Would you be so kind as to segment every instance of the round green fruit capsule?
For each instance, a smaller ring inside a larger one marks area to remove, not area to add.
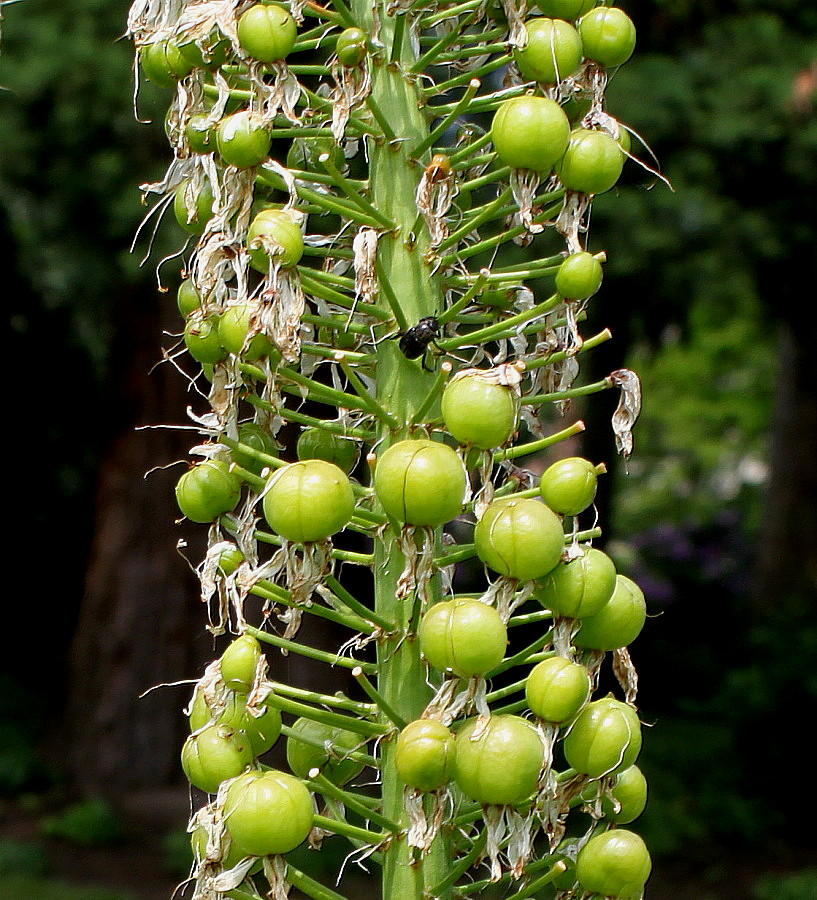
[[[147,79],[159,87],[169,88],[173,86],[177,80],[189,74],[193,68],[184,57],[175,41],[169,40],[161,40],[142,45],[139,50],[139,59],[140,65]]]
[[[184,132],[188,145],[193,152],[201,154],[212,153],[215,149],[215,130],[213,125],[206,114],[201,113],[190,116],[185,126]]]
[[[207,224],[213,216],[213,194],[209,182],[205,182],[195,196],[193,205],[189,209],[187,204],[188,196],[188,182],[183,182],[176,190],[173,203],[174,215],[179,225],[188,233],[194,235],[201,235],[204,231]]]
[[[586,705],[577,716],[564,739],[563,746],[566,762],[576,771],[594,778],[619,772],[633,765],[641,748],[642,739],[640,723],[636,712],[632,707],[611,697],[606,697]]]
[[[343,785],[359,774],[364,768],[363,764],[349,757],[350,753],[360,749],[365,740],[355,732],[305,718],[299,718],[293,723],[291,732],[287,739],[286,748],[287,762],[292,772],[305,779],[313,768],[317,768],[334,784]]]
[[[260,704],[254,712],[247,707],[247,694],[229,691],[226,696],[224,706],[216,711],[210,709],[201,690],[196,689],[189,718],[190,729],[194,732],[213,722],[237,732],[243,732],[249,740],[253,755],[256,758],[267,752],[275,743],[280,735],[282,724],[280,710],[265,702]]]
[[[283,59],[292,51],[297,37],[297,26],[295,20],[286,9],[275,4],[266,4],[260,3],[246,9],[238,19],[237,32],[240,46],[248,55],[261,62],[268,63]]]
[[[269,273],[271,260],[282,268],[291,268],[299,262],[303,254],[304,248],[303,236],[299,225],[288,212],[282,209],[269,208],[261,211],[255,216],[248,229],[247,243],[251,266],[264,274]]]
[[[575,516],[587,509],[595,498],[597,487],[597,475],[595,467],[587,460],[577,457],[569,457],[555,462],[546,469],[541,478],[539,488],[543,500],[553,511],[562,515]]]
[[[177,292],[177,307],[181,315],[186,318],[201,307],[201,297],[196,288],[191,278],[187,278],[182,281],[179,286]]]
[[[587,701],[590,693],[590,679],[585,667],[558,656],[541,661],[530,671],[525,688],[526,700],[530,709],[539,718],[545,722],[553,724],[561,724],[571,719]]]
[[[616,586],[616,572],[614,563],[604,552],[591,547],[585,547],[582,556],[567,562],[561,562],[537,584],[534,593],[540,603],[556,615],[571,618],[582,618],[596,614],[609,602]]]
[[[355,503],[353,491],[346,473],[332,463],[316,459],[291,463],[275,471],[267,483],[262,502],[264,516],[271,528],[288,541],[303,543],[324,540],[344,528],[351,519]]]
[[[317,427],[310,426],[303,429],[298,439],[296,447],[297,456],[300,460],[315,459],[321,459],[333,463],[347,473],[353,469],[358,457],[358,446],[355,441]]]
[[[602,811],[605,817],[610,821],[617,824],[627,824],[639,817],[646,807],[648,787],[646,779],[638,766],[633,765],[622,771],[616,776],[609,797],[605,796],[602,800]]]
[[[580,19],[578,28],[584,50],[585,57],[608,67],[619,66],[626,62],[633,53],[636,42],[636,30],[632,21],[623,10],[616,7],[599,6],[591,10]]]
[[[221,848],[221,855],[217,860],[207,857],[208,843],[208,829],[200,824],[191,834],[191,847],[194,858],[199,864],[206,862],[210,863],[218,862],[222,870],[231,869],[244,859],[251,855],[241,847],[233,840],[225,841]],[[257,866],[261,866],[260,859]],[[256,871],[255,867],[250,871]]]
[[[452,379],[446,384],[441,401],[441,413],[447,430],[460,444],[486,449],[502,446],[510,439],[516,430],[518,419],[518,401],[513,389],[500,383],[484,374],[476,371],[470,371]]]
[[[544,15],[573,21],[594,8],[597,0],[537,0],[536,5]]]
[[[254,758],[249,740],[246,734],[214,722],[186,739],[181,755],[182,767],[186,776],[192,785],[209,794],[215,794],[223,781],[238,776],[252,763]]]
[[[225,164],[241,168],[250,168],[258,165],[268,158],[271,142],[270,131],[258,114],[249,110],[241,110],[230,115],[221,120],[216,129],[216,147],[219,155]]]
[[[190,356],[198,362],[204,364],[214,364],[226,358],[227,354],[221,343],[218,331],[218,317],[209,315],[192,315],[187,318],[183,333],[183,341]]]
[[[312,796],[302,781],[284,772],[272,769],[261,772],[249,772],[234,781],[226,790],[223,814],[226,827],[231,839],[254,857],[288,853],[304,841],[312,827],[314,812]]]
[[[482,804],[515,805],[525,802],[535,791],[544,761],[544,747],[537,731],[526,719],[513,715],[496,715],[491,717],[483,729],[479,720],[469,720],[456,735],[455,781],[465,795]]]
[[[475,549],[480,559],[496,573],[524,581],[539,578],[551,571],[559,562],[564,546],[564,534],[561,522],[554,512],[537,500],[529,498],[506,498],[495,501],[489,505],[474,530]]]
[[[495,114],[491,128],[492,142],[501,163],[516,169],[525,169],[547,174],[565,152],[570,134],[570,127],[567,117],[557,103],[547,98],[532,96],[523,96],[504,101]]]
[[[181,513],[192,521],[201,524],[212,522],[221,515],[234,509],[240,497],[241,485],[240,479],[229,471],[228,465],[223,460],[211,459],[197,464],[184,473],[177,482],[175,489],[176,500]]]
[[[580,128],[573,130],[564,154],[555,166],[555,170],[563,186],[570,190],[592,195],[603,193],[611,189],[619,179],[626,158],[619,143],[612,136],[605,132]]]
[[[461,513],[466,489],[466,473],[460,458],[452,448],[442,443],[424,439],[401,441],[390,446],[377,460],[374,476],[375,491],[386,513],[399,521],[419,526],[439,526],[455,518]]]
[[[456,599],[437,603],[428,609],[422,618],[418,632],[420,651],[430,665],[439,670],[450,670],[460,677],[467,678],[483,675],[495,668],[503,659],[507,643],[507,629],[496,609],[477,600],[465,599]]]
[[[398,735],[395,753],[395,765],[398,775],[405,784],[420,791],[433,791],[445,785],[451,778],[454,772],[456,747],[454,736],[448,728],[439,721],[428,719],[418,719],[408,724]]]
[[[214,28],[203,39],[187,41],[179,45],[179,50],[191,68],[198,68],[213,70],[221,67],[232,57],[232,46],[230,42],[218,28]]]
[[[278,457],[278,447],[268,428],[259,423],[253,422],[244,422],[239,424],[237,437],[239,442],[248,449],[230,449],[233,462],[259,476],[272,463],[255,455],[250,451],[255,451],[273,459]]]
[[[607,603],[596,613],[582,619],[582,624],[574,639],[576,646],[599,650],[615,650],[629,645],[640,633],[646,620],[646,603],[643,593],[635,583],[624,575],[618,575],[612,595]]]
[[[557,84],[577,70],[582,58],[582,45],[578,32],[572,25],[560,18],[533,17],[526,22],[527,44],[523,49],[515,51],[514,56],[522,76],[526,79],[544,84]]]
[[[342,65],[350,67],[359,65],[366,56],[367,48],[367,35],[362,29],[355,27],[350,27],[341,32],[337,39],[336,46],[336,52],[338,59]]]
[[[643,839],[629,830],[616,828],[596,835],[589,840],[579,852],[576,863],[576,875],[579,883],[585,891],[616,900],[641,900],[646,882],[651,872],[651,859]]]
[[[233,640],[223,653],[220,659],[219,666],[222,678],[226,686],[231,690],[241,693],[247,693],[252,687],[255,681],[257,668],[263,654],[258,640],[250,634],[244,634]]]
[[[564,260],[556,274],[555,281],[556,290],[564,298],[568,300],[580,300],[588,298],[597,292],[602,283],[603,275],[601,262],[589,252],[581,251],[569,256]]]
[[[227,307],[220,317],[218,325],[220,342],[224,349],[246,361],[255,361],[269,356],[273,349],[272,345],[267,336],[260,331],[247,340],[255,307],[250,304],[238,304]]]

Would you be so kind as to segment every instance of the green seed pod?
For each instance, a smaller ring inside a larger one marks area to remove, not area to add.
[[[435,604],[424,614],[418,632],[421,652],[431,666],[441,670],[451,670],[460,677],[467,678],[486,674],[502,661],[507,643],[507,629],[496,609],[477,600],[455,599]]]
[[[407,440],[391,445],[377,460],[374,476],[375,491],[386,513],[399,521],[420,526],[439,526],[455,518],[461,513],[466,487],[466,472],[456,452],[445,444],[429,440]]]
[[[570,720],[586,702],[590,693],[590,679],[587,671],[583,666],[558,656],[540,661],[531,671],[526,682],[525,693],[528,706],[537,717],[548,723],[561,724]]]
[[[202,524],[212,522],[221,515],[234,509],[240,497],[241,481],[228,470],[228,466],[223,460],[211,459],[197,464],[182,475],[176,485],[175,494],[178,506],[183,515],[194,522]]]
[[[316,427],[305,427],[298,438],[296,449],[299,460],[320,459],[333,463],[347,473],[353,469],[358,459],[358,444],[354,441]]]
[[[577,880],[585,891],[616,900],[639,900],[643,896],[644,886],[651,872],[651,860],[644,841],[633,832],[623,829],[612,829],[591,838],[579,852],[576,863]]]
[[[614,562],[605,554],[596,548],[586,547],[582,556],[567,562],[560,563],[537,584],[534,594],[541,604],[556,615],[572,618],[582,618],[596,614],[611,598],[616,585],[616,572]]]
[[[513,715],[497,715],[491,717],[483,729],[478,719],[468,721],[456,735],[455,780],[460,789],[470,798],[484,804],[513,805],[525,802],[535,790],[544,760],[544,747],[537,731],[526,719]]]
[[[576,457],[569,457],[558,461],[549,466],[542,475],[539,487],[542,498],[551,509],[562,515],[575,516],[587,509],[595,498],[597,486],[597,476],[595,467],[587,460]]]
[[[615,650],[629,645],[640,633],[646,620],[646,602],[642,591],[633,581],[622,575],[618,575],[613,593],[609,600],[597,613],[583,618],[581,627],[574,638],[576,646],[600,650]]]
[[[353,491],[347,475],[338,467],[326,461],[316,459],[291,463],[275,471],[270,478],[262,502],[264,517],[275,532],[292,542],[303,543],[324,540],[344,528],[351,519],[355,503]]]
[[[557,84],[575,72],[582,60],[582,46],[578,31],[571,24],[559,18],[533,17],[526,22],[527,43],[524,48],[515,50],[514,57],[522,75],[526,79],[548,85]]]
[[[258,640],[250,634],[243,634],[231,642],[221,656],[219,665],[222,678],[227,688],[240,693],[247,693],[251,688],[255,680],[257,668],[263,654]]]
[[[636,712],[632,707],[610,696],[593,702],[585,706],[574,721],[563,742],[565,758],[568,764],[577,771],[594,778],[622,771],[634,763],[641,748],[642,739],[640,723]]]
[[[262,856],[288,853],[304,841],[312,827],[314,812],[312,796],[302,781],[284,772],[271,769],[261,772],[249,772],[234,781],[226,791],[223,815],[227,830],[233,840],[251,855]]]
[[[247,8],[238,19],[237,32],[240,45],[250,56],[261,62],[270,63],[283,59],[292,51],[297,37],[297,23],[286,9],[275,4],[258,4]]]
[[[446,385],[441,399],[441,413],[447,430],[459,443],[485,449],[499,447],[506,443],[516,431],[518,419],[518,398],[513,388],[501,383],[488,372],[467,370],[453,377]]]
[[[546,505],[534,499],[526,498],[522,499],[506,498],[491,503],[476,526],[474,532],[475,548],[480,559],[494,571],[506,576],[524,581],[543,577],[559,563],[564,546],[564,534],[561,521]]]
[[[299,718],[292,724],[292,732],[287,739],[286,750],[287,762],[293,773],[303,778],[307,778],[311,769],[318,768],[333,784],[342,785],[354,778],[363,770],[364,765],[358,761],[347,756],[350,752],[360,749],[365,740],[355,732],[306,718]]]
[[[408,724],[400,733],[397,740],[395,754],[395,765],[399,776],[408,786],[421,791],[433,791],[445,785],[453,776],[456,758],[456,744],[454,736],[448,728],[440,722],[429,719],[418,719]]]
[[[585,251],[581,251],[566,258],[556,274],[555,281],[556,291],[567,300],[580,300],[588,298],[597,292],[602,283],[603,273],[601,262],[591,254]]]
[[[182,750],[181,759],[182,767],[188,780],[196,787],[210,794],[216,794],[222,781],[235,777],[243,772],[253,761],[253,753],[247,735],[222,725],[214,723],[187,738]]]
[[[269,271],[271,260],[284,269],[293,267],[300,261],[304,250],[303,236],[300,227],[291,215],[284,209],[269,208],[261,211],[255,216],[248,229],[247,242],[251,267],[265,274]]]

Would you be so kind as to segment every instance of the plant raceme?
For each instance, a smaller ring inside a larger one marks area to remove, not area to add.
[[[637,375],[623,368],[595,383],[580,383],[580,361],[611,333],[582,334],[585,310],[602,285],[605,254],[587,248],[591,200],[614,187],[630,154],[629,135],[604,104],[607,78],[635,49],[635,27],[624,11],[588,0],[542,0],[532,10],[512,0],[254,3],[250,0],[136,0],[128,19],[141,89],[165,93],[171,161],[163,180],[142,186],[156,216],[171,205],[182,248],[176,302],[183,321],[167,357],[186,377],[202,408],[190,412],[200,437],[175,491],[181,517],[207,527],[207,554],[196,563],[211,630],[226,646],[198,680],[188,709],[190,733],[180,757],[198,806],[189,824],[195,861],[187,888],[193,898],[284,898],[292,886],[318,900],[344,897],[290,862],[292,849],[346,839],[351,857],[381,868],[384,898],[468,897],[502,889],[509,898],[537,896],[639,898],[651,869],[648,851],[627,825],[645,808],[647,784],[635,763],[641,744],[634,671],[627,648],[645,623],[644,595],[599,548],[594,498],[605,465],[559,449],[585,426],[558,422],[574,399],[608,389],[620,391],[613,425],[618,451],[628,457],[641,400]],[[328,667],[325,693],[272,679],[269,654],[306,655]],[[321,619],[344,634],[338,654],[311,646],[309,624]],[[348,672],[358,696],[335,690],[338,668]],[[617,691],[597,687],[608,666]]]

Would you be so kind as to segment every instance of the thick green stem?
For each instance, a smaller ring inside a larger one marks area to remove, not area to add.
[[[369,195],[371,202],[395,228],[380,235],[377,251],[380,308],[394,316],[403,331],[424,317],[439,315],[443,308],[442,288],[430,269],[428,235],[424,226],[414,231],[417,218],[416,192],[423,170],[409,157],[409,150],[427,143],[429,130],[418,85],[408,73],[416,61],[402,16],[387,15],[387,3],[378,3],[381,41],[388,56],[372,62],[372,108],[388,111],[388,124],[400,140],[380,143],[369,141]],[[411,632],[415,596],[399,596],[398,583],[406,561],[390,528],[375,540],[375,610],[379,618],[394,623],[395,630],[378,643],[377,693],[397,718],[409,722],[420,715],[431,697],[415,637]],[[383,875],[382,897],[421,900],[433,885],[442,881],[450,861],[441,836],[418,862],[404,838],[408,823],[403,797],[403,786],[395,771],[393,739],[380,742],[383,816],[401,825],[402,834],[382,847]],[[421,360],[409,360],[401,353],[397,340],[385,340],[378,345],[376,398],[394,420],[379,422],[380,451],[393,441],[405,437],[434,385],[435,377],[424,369]],[[372,6],[369,0],[353,0],[352,9],[361,27],[371,34]]]

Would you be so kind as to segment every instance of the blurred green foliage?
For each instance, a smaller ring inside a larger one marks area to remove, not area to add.
[[[0,900],[59,900],[135,900],[135,896],[128,892],[115,891],[107,888],[84,885],[74,885],[61,880],[48,880],[26,875],[0,877]]]
[[[115,845],[123,839],[123,827],[121,821],[106,801],[101,798],[89,798],[73,804],[56,814],[44,818],[41,824],[41,829],[44,835],[84,847],[97,847]]]

